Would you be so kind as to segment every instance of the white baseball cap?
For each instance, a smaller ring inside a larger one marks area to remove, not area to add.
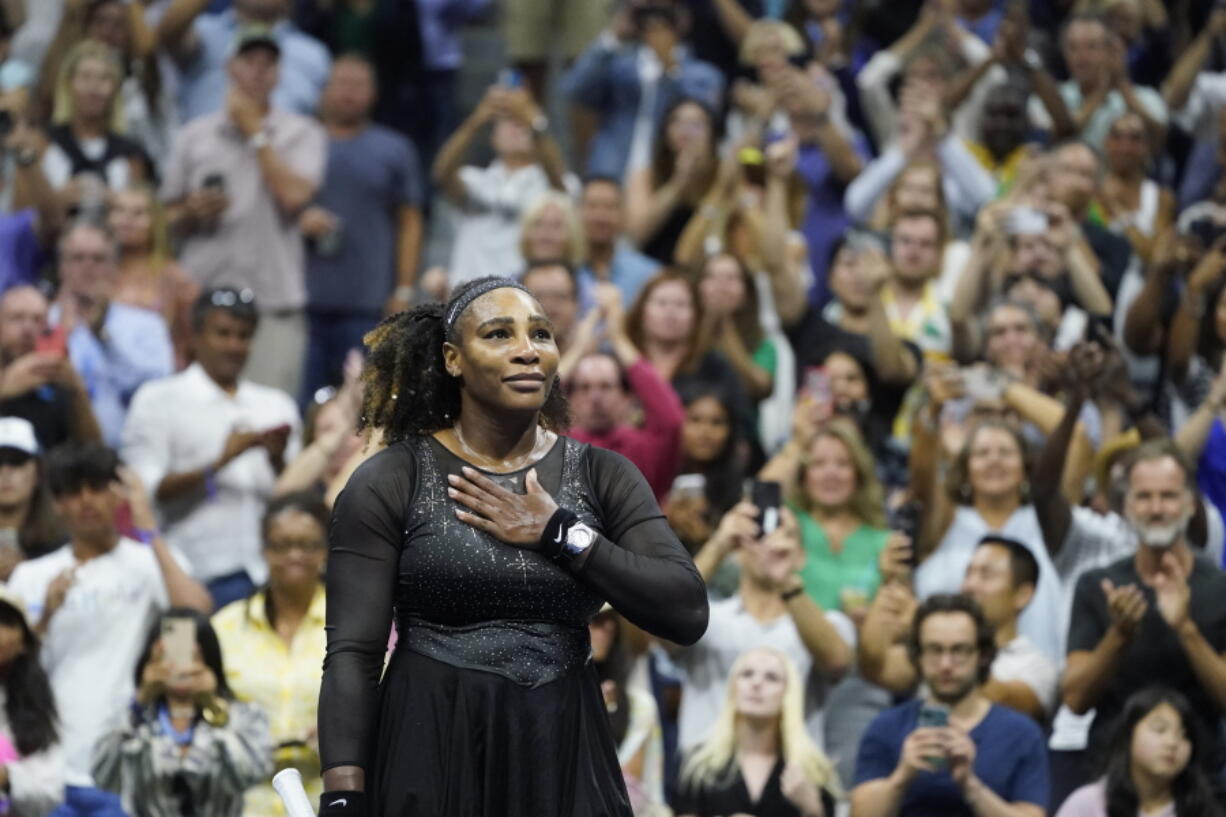
[[[38,456],[40,451],[33,425],[28,420],[18,417],[11,416],[0,418],[0,448],[10,448],[18,450],[33,456]]]

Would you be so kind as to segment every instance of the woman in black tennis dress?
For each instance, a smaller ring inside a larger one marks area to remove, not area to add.
[[[689,645],[706,631],[708,608],[703,580],[662,516],[648,484],[634,466],[619,455],[559,436],[567,413],[556,375],[559,356],[549,321],[528,291],[507,279],[481,279],[459,287],[446,306],[424,306],[387,319],[369,335],[362,425],[381,430],[389,446],[359,468],[335,503],[327,583],[328,648],[318,711],[325,789],[320,814],[368,817],[632,817],[602,698],[590,659],[588,620],[607,601],[636,625],[666,640]],[[382,664],[394,612],[399,640],[384,674]]]

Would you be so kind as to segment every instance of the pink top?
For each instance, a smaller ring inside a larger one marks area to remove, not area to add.
[[[1054,817],[1107,817],[1105,780],[1100,780],[1084,786],[1071,793]],[[1176,817],[1175,807],[1173,802],[1161,811],[1146,815],[1138,809],[1138,817]]]

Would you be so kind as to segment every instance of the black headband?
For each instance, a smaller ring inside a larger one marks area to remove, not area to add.
[[[531,291],[521,284],[508,278],[491,278],[473,286],[452,302],[444,317],[444,331],[449,335],[457,320],[474,300],[495,289],[507,287],[517,289],[531,295]]]

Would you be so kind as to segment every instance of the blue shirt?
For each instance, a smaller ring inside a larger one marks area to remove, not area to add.
[[[1046,749],[1042,733],[1031,719],[1011,709],[993,704],[984,718],[969,733],[976,746],[974,774],[990,789],[1008,803],[1027,802],[1047,809],[1049,794],[1049,776]],[[904,741],[916,727],[922,702],[916,699],[882,712],[870,724],[862,738],[856,762],[854,785],[888,777],[897,767]],[[947,770],[937,773],[920,772],[907,789],[898,817],[972,817],[973,813]]]
[[[32,209],[25,209],[12,213],[0,215],[0,293],[16,285],[33,283],[36,279],[41,255],[41,251],[36,230],[36,212]]]
[[[197,52],[180,72],[179,109],[184,122],[222,109],[228,84],[226,66],[239,26],[235,11],[229,10],[218,14],[203,15],[194,22],[194,31],[199,43]],[[322,44],[287,21],[282,21],[274,27],[274,34],[281,49],[279,82],[273,93],[271,103],[274,107],[309,116],[315,113],[320,95],[329,75],[331,64],[330,54]]]
[[[659,262],[641,253],[624,239],[619,239],[615,247],[609,270],[609,281],[621,291],[623,302],[628,307],[637,297],[645,282],[657,273],[661,268]],[[578,290],[580,305],[585,312],[595,304],[595,284],[600,280],[586,263],[577,270]]]
[[[173,346],[164,320],[159,313],[111,301],[103,325],[103,341],[86,325],[79,325],[68,335],[68,351],[70,359],[84,381],[95,414],[107,445],[118,448],[129,403],[136,390],[146,381],[170,375],[173,370]],[[58,305],[51,309],[51,321],[57,324],[59,317]]]
[[[455,70],[461,67],[463,60],[459,34],[461,26],[479,15],[488,7],[490,0],[418,0],[417,5],[423,52],[423,61],[426,68],[433,71]]]
[[[813,290],[810,294],[811,302],[820,307],[829,301],[830,296],[827,279],[832,250],[835,244],[844,234],[850,225],[843,203],[846,186],[838,177],[825,153],[816,144],[802,144],[798,153],[796,171],[805,183],[808,191],[806,212],[801,229],[808,245],[810,265],[814,276]],[[857,132],[848,137],[855,152],[863,162],[867,162],[870,156],[866,140]]]
[[[341,223],[339,244],[335,252],[323,255],[313,251],[308,254],[306,280],[310,307],[317,310],[379,313],[394,287],[396,278],[398,221],[401,207],[421,205],[424,187],[417,152],[407,138],[385,127],[372,125],[351,139],[329,142],[327,170],[315,203],[339,217]]]
[[[1197,481],[1202,494],[1226,517],[1226,431],[1220,418],[1214,420],[1197,466]],[[1226,564],[1226,554],[1222,559]]]

